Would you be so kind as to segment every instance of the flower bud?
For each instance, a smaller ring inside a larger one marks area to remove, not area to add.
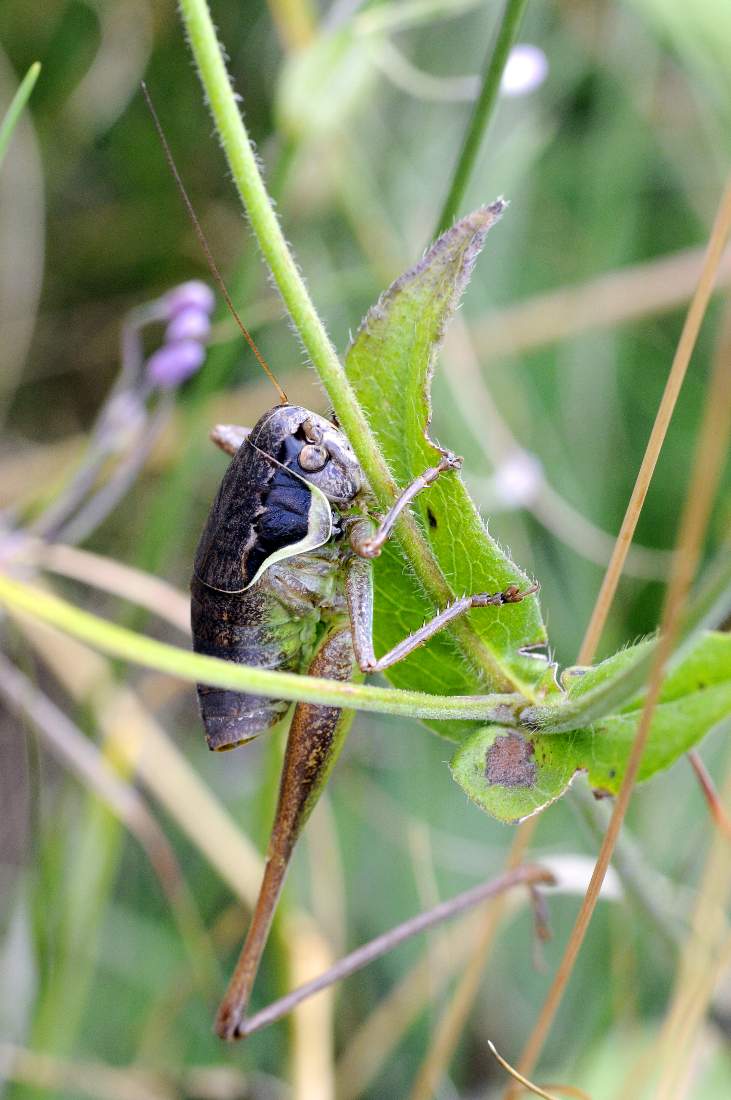
[[[147,373],[152,382],[164,389],[170,389],[179,385],[199,369],[205,358],[205,349],[202,344],[192,339],[188,339],[172,343],[165,344],[150,356],[147,362]]]
[[[178,311],[172,318],[166,329],[165,336],[166,343],[172,343],[184,340],[190,340],[205,341],[210,333],[211,326],[209,313],[197,307],[189,306]]]
[[[178,286],[165,295],[163,300],[171,319],[183,311],[192,308],[208,314],[212,314],[215,304],[215,295],[208,285],[198,280],[192,280]]]

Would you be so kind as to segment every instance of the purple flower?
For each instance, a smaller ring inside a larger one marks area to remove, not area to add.
[[[166,319],[167,323],[163,345],[148,358],[146,366],[147,379],[155,386],[165,389],[171,389],[181,384],[201,367],[205,358],[205,344],[211,329],[210,316],[215,304],[215,295],[209,286],[194,279],[174,288],[155,303],[154,320]]]
[[[198,310],[210,315],[213,311],[215,304],[215,296],[209,285],[197,280],[192,280],[178,286],[168,293],[163,300],[168,312],[169,319],[173,318],[183,311],[190,309]]]
[[[167,327],[165,335],[165,343],[172,343],[183,340],[193,340],[204,341],[209,336],[211,325],[209,313],[197,307],[191,305],[181,309],[175,313]]]
[[[179,385],[199,369],[205,358],[205,347],[195,339],[185,339],[165,344],[150,356],[147,362],[147,370],[150,380],[163,389],[171,389]]]

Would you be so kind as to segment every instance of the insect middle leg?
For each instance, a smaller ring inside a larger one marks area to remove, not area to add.
[[[438,613],[417,630],[410,634],[380,658],[376,658],[373,646],[373,585],[372,568],[369,562],[354,557],[349,565],[346,580],[346,591],[350,615],[354,650],[359,669],[364,672],[383,671],[403,659],[449,624],[473,608],[517,603],[538,591],[539,585],[535,583],[522,592],[515,583],[496,593],[479,593],[462,597]]]
[[[221,1038],[228,1040],[240,1038],[246,1010],[294,847],[303,827],[315,804],[338,756],[354,712],[299,702],[294,711],[289,732],[274,823],[269,843],[263,881],[244,945],[216,1019],[216,1031]],[[309,675],[349,681],[355,670],[351,631],[341,627],[329,635],[321,645],[309,669]]]

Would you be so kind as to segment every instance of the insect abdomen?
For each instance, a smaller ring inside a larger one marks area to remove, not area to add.
[[[314,639],[315,624],[305,619],[292,618],[277,600],[258,585],[245,593],[226,593],[212,589],[194,577],[191,584],[191,616],[194,650],[198,653],[218,657],[231,662],[273,670],[298,670]],[[271,727],[282,717],[289,705],[287,701],[256,696],[199,684],[197,688],[200,708],[209,747],[213,750],[228,749],[245,742]]]

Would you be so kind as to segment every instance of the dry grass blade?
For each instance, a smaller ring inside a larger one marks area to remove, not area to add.
[[[731,179],[729,179],[712,229],[699,281],[691,303],[645,453],[616,543],[614,551],[605,575],[577,660],[579,664],[589,664],[593,660],[617,587],[669,424],[714,286],[724,247],[731,231]]]
[[[166,810],[238,897],[250,908],[255,902],[264,863],[248,838],[238,829],[225,809],[214,797],[156,720],[143,706],[133,691],[116,683],[106,660],[83,644],[33,620],[24,617],[21,624],[24,633],[41,657],[72,697],[81,702],[91,702],[111,749],[134,769],[145,787]]]
[[[336,1100],[334,1062],[334,991],[330,987],[301,1005],[293,1012],[291,1054],[292,1100]],[[332,951],[312,919],[300,914],[287,920],[284,937],[288,947],[290,983],[295,986],[307,982],[334,963]]]
[[[37,540],[29,540],[23,546],[22,559],[31,561],[45,570],[92,586],[145,608],[186,634],[190,635],[190,602],[187,596],[166,582],[145,572],[110,558],[85,550],[62,544],[47,544]]]
[[[491,1052],[500,1065],[525,1089],[535,1095],[541,1097],[545,1100],[560,1100],[553,1092],[548,1092],[549,1088],[557,1089],[567,1095],[579,1098],[579,1100],[590,1100],[587,1094],[572,1086],[555,1085],[544,1088],[531,1082],[504,1059],[499,1053],[492,1042],[488,1040],[488,1046]]]
[[[731,841],[731,819],[721,799],[710,775],[700,755],[695,749],[688,753],[688,759],[698,780],[712,818],[717,828],[725,835],[727,839]]]
[[[713,500],[725,460],[731,423],[731,357],[727,353],[729,339],[728,330],[725,324],[709,385],[686,500],[680,523],[674,559],[661,617],[660,634],[649,677],[647,692],[625,774],[599,854],[593,875],[564,954],[533,1031],[527,1043],[519,1064],[520,1072],[531,1073],[543,1047],[585,936],[630,800],[662,685],[666,663],[672,653],[680,623],[680,616],[696,571]],[[707,253],[708,257],[718,256],[731,226],[731,180],[723,196]],[[706,291],[710,291],[712,265],[710,260],[704,271]],[[690,352],[688,325],[679,342]],[[696,332],[702,318],[698,315],[693,323]],[[697,295],[689,312],[696,312]]]
[[[688,1083],[697,1038],[714,989],[730,962],[731,939],[728,933],[726,909],[731,888],[731,862],[728,855],[728,837],[725,832],[714,830],[699,889],[691,924],[691,931],[684,945],[672,999],[664,1021],[654,1064],[662,1068],[655,1100],[683,1100],[688,1094]],[[731,766],[728,766],[719,805],[726,817],[726,808],[731,806]]]
[[[14,1044],[2,1042],[0,1046],[0,1079],[16,1082],[33,1090],[47,1090],[54,1094],[62,1092],[80,1099],[87,1097],[91,1100],[179,1100],[181,1095],[194,1097],[198,1100],[241,1100],[245,1097],[265,1094],[264,1088],[258,1089],[256,1074],[245,1074],[232,1066],[188,1066],[179,1073],[166,1073],[137,1065],[117,1066],[95,1061],[74,1061],[39,1052]],[[271,1079],[267,1079],[266,1095],[271,1095]]]
[[[608,329],[621,324],[664,313],[682,306],[690,299],[701,273],[704,253],[703,248],[692,248],[612,271],[577,286],[564,286],[557,290],[538,295],[496,311],[474,326],[473,333],[482,359],[512,355],[569,338],[594,329]],[[731,249],[725,249],[718,270],[718,288],[731,285]]]
[[[48,1090],[53,1093],[63,1090],[81,1097],[88,1097],[92,1100],[175,1100],[178,1091],[167,1085],[154,1074],[131,1067],[125,1068],[106,1065],[96,1062],[75,1062],[7,1043],[0,1043],[0,1079],[17,1082],[34,1090]]]

